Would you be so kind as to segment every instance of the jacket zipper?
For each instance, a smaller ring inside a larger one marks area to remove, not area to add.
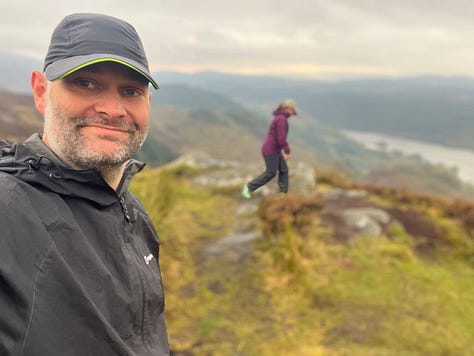
[[[124,216],[127,222],[130,222],[130,218],[129,211],[124,198],[122,197],[119,198],[119,199]]]
[[[130,262],[130,268],[133,268],[137,274],[137,278],[140,284],[141,297],[142,301],[141,314],[141,318],[139,326],[140,328],[140,335],[142,342],[145,342],[145,331],[146,298],[143,276],[142,275],[142,270],[138,266],[140,265],[133,262],[141,262],[140,258],[136,259],[136,256],[140,256],[133,243],[130,239],[125,238],[125,242],[128,246]],[[129,211],[127,205],[123,196],[120,196],[119,200],[124,216],[127,222],[130,223],[130,216]],[[126,237],[126,233],[124,230],[124,238]]]

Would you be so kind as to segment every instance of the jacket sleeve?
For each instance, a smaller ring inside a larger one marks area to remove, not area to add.
[[[287,141],[288,125],[286,118],[285,119],[282,115],[279,119],[276,126],[276,134],[278,145],[278,147],[282,150],[287,154],[291,153],[290,152],[290,147]]]

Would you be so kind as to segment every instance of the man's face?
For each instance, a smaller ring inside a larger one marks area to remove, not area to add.
[[[104,62],[86,67],[71,74],[63,79],[48,83],[44,101],[44,116],[45,122],[43,140],[54,152],[74,168],[91,168],[100,169],[104,167],[117,166],[130,159],[139,149],[147,136],[150,98],[148,90],[148,82],[143,79],[134,71],[120,64],[109,62]]]

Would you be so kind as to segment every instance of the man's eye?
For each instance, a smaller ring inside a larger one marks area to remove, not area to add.
[[[95,88],[95,86],[93,82],[88,80],[83,80],[81,79],[76,82],[78,86],[82,87],[83,88],[91,89]]]
[[[123,89],[123,94],[126,96],[137,96],[141,95],[141,91],[138,90],[133,88],[125,88],[127,89]]]

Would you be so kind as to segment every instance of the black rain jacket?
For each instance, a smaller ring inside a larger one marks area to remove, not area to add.
[[[96,170],[73,170],[65,166],[42,142],[37,133],[22,144],[0,141],[0,355],[76,356],[141,355],[169,355],[169,350],[164,318],[164,299],[160,268],[158,263],[159,241],[154,228],[142,205],[127,189],[130,178],[145,166],[132,159],[128,164],[118,190],[111,189]]]

